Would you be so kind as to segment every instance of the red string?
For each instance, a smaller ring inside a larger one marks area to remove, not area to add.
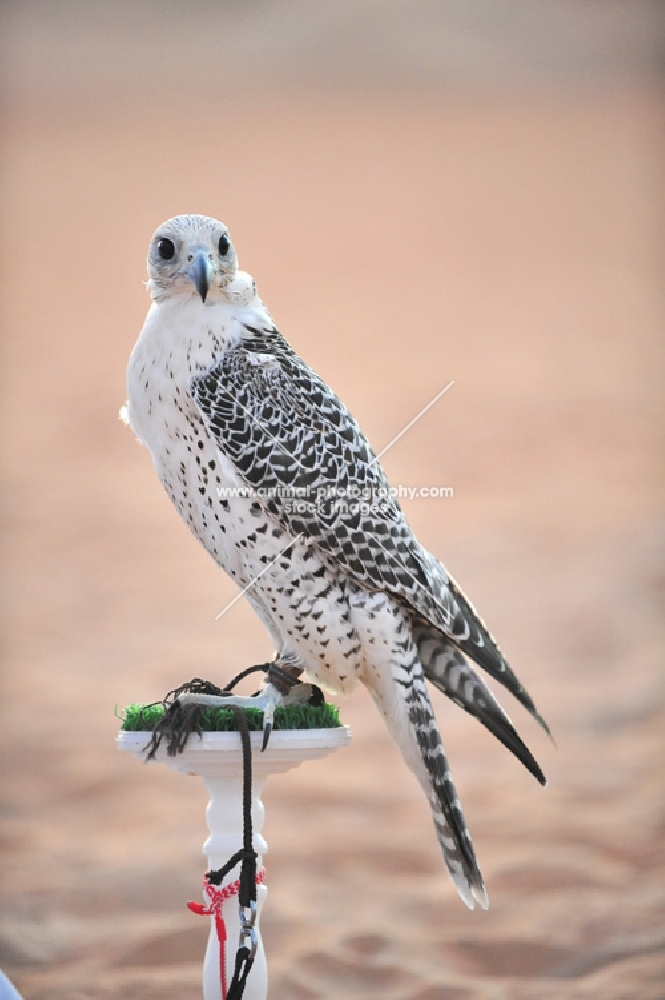
[[[239,893],[240,879],[221,887],[209,884],[204,875],[203,886],[204,894],[208,897],[209,903],[207,907],[200,903],[191,901],[186,904],[190,911],[199,915],[209,915],[214,916],[215,926],[220,952],[220,979],[222,1000],[226,1000],[227,994],[226,964],[225,957],[225,944],[227,937],[226,927],[222,913],[223,904],[228,899]],[[255,881],[257,885],[264,883],[266,872],[264,867],[256,876]]]

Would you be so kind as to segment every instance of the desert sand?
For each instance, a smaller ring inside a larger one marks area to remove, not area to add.
[[[663,831],[662,535],[662,485],[658,465],[662,386],[657,354],[662,331],[659,165],[660,100],[657,89],[642,85],[569,96],[478,100],[440,95],[411,100],[369,92],[258,91],[225,108],[215,129],[205,107],[30,103],[5,105],[2,265],[5,574],[1,749],[2,803],[0,966],[28,1000],[195,1000],[208,924],[187,911],[186,900],[199,898],[206,795],[201,784],[116,752],[114,706],[153,700],[192,675],[222,683],[240,668],[271,656],[267,637],[243,601],[214,621],[236,591],[189,535],[162,492],[147,454],[118,420],[126,362],[148,307],[143,260],[152,229],[170,215],[195,210],[223,218],[277,323],[297,350],[341,394],[379,451],[452,379],[452,387],[382,459],[394,485],[453,488],[453,496],[402,501],[414,530],[467,590],[552,728],[556,748],[506,693],[498,695],[550,779],[544,790],[478,724],[438,696],[433,700],[490,897],[490,910],[469,912],[458,899],[441,862],[426,804],[362,690],[339,706],[355,737],[350,747],[267,783],[268,895],[263,924],[272,1000],[378,997],[393,1000],[651,1000],[664,997],[665,901]]]

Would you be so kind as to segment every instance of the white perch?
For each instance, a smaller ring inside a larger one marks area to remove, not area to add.
[[[184,774],[201,776],[210,795],[206,818],[210,834],[203,846],[210,870],[220,869],[243,844],[242,807],[242,751],[240,734],[236,732],[209,732],[200,739],[194,733],[182,754],[170,758],[162,745],[155,759]],[[268,775],[288,771],[304,761],[318,759],[351,742],[351,733],[348,727],[326,729],[273,731],[267,750],[261,753],[262,732],[252,732],[252,806],[253,846],[258,855],[257,872],[261,871],[267,846],[262,834],[264,811],[261,795]],[[267,964],[260,931],[260,915],[267,893],[266,885],[257,885],[257,926],[258,944],[255,960],[247,980],[244,1000],[267,1000]],[[222,1000],[219,963],[220,949],[213,917],[203,969],[203,1000]],[[233,976],[240,929],[238,896],[233,896],[223,903],[223,916],[227,931],[225,954],[226,979],[229,984]],[[121,732],[116,741],[119,749],[128,751],[145,760],[144,749],[150,738],[150,732]],[[222,886],[233,883],[239,876],[239,865],[225,877]]]

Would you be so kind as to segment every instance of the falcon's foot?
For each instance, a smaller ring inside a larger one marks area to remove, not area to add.
[[[266,749],[273,726],[274,712],[277,705],[284,703],[284,696],[271,683],[267,683],[261,691],[251,696],[227,695],[216,695],[187,692],[180,695],[178,699],[181,706],[192,705],[221,708],[228,707],[234,705],[244,709],[257,709],[263,712],[263,737],[262,752]]]
[[[273,727],[274,711],[278,705],[305,703],[319,705],[324,703],[323,693],[314,685],[300,683],[299,678],[303,669],[285,658],[248,668],[235,677],[225,689],[219,688],[211,682],[196,678],[169,692],[163,700],[164,714],[152,731],[150,740],[146,748],[148,761],[154,758],[161,744],[165,739],[168,756],[174,756],[183,751],[193,731],[202,736],[202,723],[201,712],[206,707],[225,707],[234,705],[244,709],[250,708],[259,709],[263,714],[263,736],[262,751],[266,750]],[[229,693],[240,679],[259,670],[267,674],[267,682],[263,689],[251,696],[240,696]]]
[[[263,732],[262,753],[267,748],[273,728],[275,707],[283,705],[298,704],[320,705],[324,703],[323,691],[314,684],[295,682],[288,693],[283,694],[270,681],[262,690],[253,696],[211,695],[187,692],[179,696],[180,706],[197,705],[208,707],[226,707],[234,705],[244,709],[257,709],[263,712]]]

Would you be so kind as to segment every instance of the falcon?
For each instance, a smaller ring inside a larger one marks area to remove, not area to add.
[[[293,350],[275,326],[249,274],[242,272],[226,225],[202,215],[180,215],[157,227],[148,252],[148,286],[153,301],[128,365],[125,419],[150,453],[161,483],[188,527],[220,567],[235,581],[269,632],[276,651],[265,689],[254,699],[210,697],[211,701],[261,705],[268,735],[273,706],[302,675],[331,693],[348,695],[360,682],[367,687],[402,755],[426,794],[445,864],[463,902],[487,908],[487,894],[450,771],[427,688],[429,682],[489,729],[543,785],[546,781],[540,767],[476,669],[480,668],[506,688],[549,733],[547,725],[467,598],[444,566],[417,541],[360,426],[334,392]]]

